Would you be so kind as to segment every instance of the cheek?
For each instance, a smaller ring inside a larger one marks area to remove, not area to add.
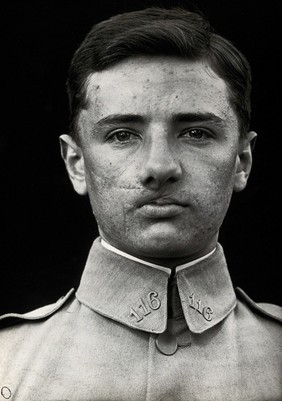
[[[102,220],[104,225],[106,222],[113,223],[119,220],[124,220],[124,209],[125,203],[130,203],[130,195],[131,191],[127,182],[123,183],[123,177],[119,169],[112,168],[111,162],[106,163],[103,161],[98,163],[96,159],[96,163],[91,163],[86,170],[86,180],[89,197],[93,212],[96,218],[98,223]]]
[[[102,198],[110,203],[114,200],[123,199],[123,202],[131,204],[131,198],[142,189],[140,184],[138,181],[138,170],[134,159],[127,157],[117,157],[113,154],[108,154],[104,157],[100,157],[106,151],[102,150],[94,153],[96,155],[90,154],[86,160],[85,166],[87,186],[89,193],[98,198]]]
[[[87,186],[89,191],[97,193],[98,196],[100,192],[105,193],[107,189],[115,186],[118,179],[118,175],[117,170],[113,169],[112,162],[108,160],[103,155],[103,151],[99,152],[99,147],[95,152],[91,149],[86,153],[84,157],[85,163],[85,171]]]
[[[206,212],[211,213],[220,212],[221,209],[226,210],[229,204],[233,191],[236,164],[234,157],[211,162],[206,164],[206,168],[203,170],[198,172],[198,178],[195,185],[196,200],[200,207],[206,210]]]

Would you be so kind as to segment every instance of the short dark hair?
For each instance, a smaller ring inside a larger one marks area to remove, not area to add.
[[[67,86],[70,108],[70,134],[78,141],[78,119],[80,110],[87,106],[86,97],[87,79],[91,73],[102,70],[127,58],[139,55],[164,55],[181,57],[192,60],[203,59],[207,61],[211,67],[226,83],[228,89],[229,101],[237,115],[240,133],[243,137],[249,129],[250,115],[251,70],[248,62],[244,56],[230,41],[215,33],[207,20],[203,15],[178,8],[166,9],[153,7],[142,10],[120,14],[94,25],[74,55],[70,65]]]

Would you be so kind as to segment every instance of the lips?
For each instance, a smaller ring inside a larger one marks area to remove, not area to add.
[[[188,203],[173,197],[159,197],[157,198],[143,200],[139,207],[141,213],[145,216],[149,218],[171,218],[181,214],[188,205]]]

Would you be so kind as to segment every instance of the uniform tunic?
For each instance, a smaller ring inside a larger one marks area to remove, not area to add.
[[[22,401],[155,401],[159,400],[190,401],[243,401],[282,400],[281,349],[281,324],[278,320],[278,307],[271,305],[256,305],[239,289],[237,300],[229,275],[222,247],[218,244],[215,251],[209,257],[201,258],[195,263],[177,267],[174,278],[170,277],[171,270],[163,267],[151,266],[135,258],[131,259],[101,245],[100,239],[96,239],[90,252],[79,288],[76,293],[72,291],[56,303],[23,315],[11,314],[2,316],[2,321],[10,326],[0,329],[0,401],[7,399]],[[13,318],[21,323],[12,324]]]

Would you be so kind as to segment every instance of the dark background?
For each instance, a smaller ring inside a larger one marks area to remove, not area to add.
[[[234,42],[248,58],[253,68],[253,110],[252,127],[259,135],[254,155],[254,165],[248,188],[242,193],[235,196],[221,232],[220,241],[224,247],[234,285],[239,285],[257,301],[281,303],[280,292],[281,282],[280,263],[281,241],[281,109],[281,23],[279,2],[194,0],[196,1],[113,1],[107,0],[93,1],[16,1],[11,0],[1,5],[1,24],[4,28],[4,34],[1,38],[1,64],[5,71],[1,75],[2,110],[0,144],[1,170],[1,250],[0,254],[1,284],[0,313],[11,312],[23,312],[55,301],[72,287],[77,286],[90,247],[97,231],[87,198],[82,198],[75,194],[65,172],[63,163],[60,158],[58,136],[68,132],[68,110],[65,89],[66,75],[71,56],[93,24],[116,13],[144,8],[153,5],[168,6],[183,5],[192,10],[198,8],[207,15],[216,30]]]

